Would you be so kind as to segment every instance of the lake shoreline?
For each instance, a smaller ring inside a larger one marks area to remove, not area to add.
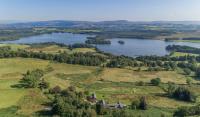
[[[111,39],[106,39],[112,42],[108,45],[103,45],[95,44],[94,46],[104,53],[110,53],[114,55],[120,56],[121,55],[132,57],[143,56],[153,56],[151,55],[162,56],[169,55],[169,52],[165,50],[165,47],[169,45],[186,45],[188,46],[200,48],[200,45],[196,44],[197,43],[181,42],[167,42],[163,40],[145,39],[124,38],[123,38],[115,38]],[[83,34],[65,33],[59,33],[61,32],[57,33],[45,34],[40,35],[27,37],[12,41],[0,41],[0,43],[4,44],[8,43],[21,44],[28,44],[41,43],[52,42],[59,43],[67,45],[71,45],[77,43],[85,43],[85,42],[90,35]],[[124,41],[124,44],[120,44],[119,41],[122,40]]]

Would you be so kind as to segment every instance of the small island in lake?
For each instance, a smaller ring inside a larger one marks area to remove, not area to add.
[[[87,37],[88,40],[85,41],[86,44],[111,44],[111,41],[103,39],[104,38],[92,37]]]
[[[121,40],[119,40],[118,43],[122,45],[126,43],[125,42]]]

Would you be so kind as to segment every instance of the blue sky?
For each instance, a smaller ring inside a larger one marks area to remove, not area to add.
[[[180,20],[200,20],[200,0],[0,0],[0,20],[20,20],[24,21],[43,20],[78,20],[91,21],[114,20],[120,20],[141,21],[148,21],[167,20],[171,20],[175,21]]]

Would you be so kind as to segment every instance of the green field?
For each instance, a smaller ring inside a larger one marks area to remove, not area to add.
[[[76,86],[80,90],[87,90],[91,92],[96,92],[98,99],[104,99],[108,102],[113,103],[120,101],[126,104],[130,104],[131,101],[141,96],[145,95],[151,108],[150,110],[144,112],[148,115],[152,115],[153,117],[162,113],[166,113],[166,115],[171,115],[171,110],[175,109],[180,106],[189,106],[194,104],[175,100],[170,98],[157,95],[158,94],[163,94],[166,92],[159,86],[151,86],[147,84],[150,82],[151,79],[159,77],[163,83],[171,82],[175,82],[177,84],[186,84],[186,78],[189,76],[185,76],[175,71],[166,71],[152,72],[142,71],[138,72],[133,70],[114,68],[107,68],[91,67],[76,65],[63,64],[47,61],[35,59],[13,58],[9,59],[0,59],[0,88],[1,92],[0,97],[0,115],[7,109],[11,109],[6,111],[12,112],[13,106],[20,106],[16,113],[23,115],[30,115],[36,112],[45,108],[44,103],[48,102],[47,98],[40,90],[34,89],[30,89],[16,88],[12,86],[18,84],[20,79],[22,78],[22,74],[26,72],[27,70],[31,70],[39,68],[44,70],[50,67],[53,69],[42,77],[50,83],[50,87],[59,86],[64,89],[71,85]],[[143,86],[137,86],[134,84],[138,81],[144,81],[147,85]],[[142,114],[143,112],[137,111],[138,115]],[[193,80],[193,83],[197,83],[200,81]],[[194,85],[193,90],[198,90]]]
[[[12,50],[24,49],[28,51],[37,52],[42,52],[47,53],[54,54],[62,52],[64,52],[64,51],[70,54],[74,53],[78,53],[80,52],[82,53],[91,52],[95,53],[97,51],[93,48],[77,48],[70,50],[69,48],[65,47],[61,47],[57,45],[49,45],[41,46],[37,47],[39,46],[33,47],[35,46],[31,47],[30,45],[16,44],[0,44],[0,47],[4,47],[7,46],[11,47]]]
[[[171,56],[173,57],[182,56],[189,56],[187,55],[192,56],[198,56],[198,54],[185,53],[181,52],[174,52],[174,54],[173,52]]]
[[[165,39],[165,38],[191,38],[191,37],[199,38],[200,37],[200,35],[198,31],[194,31],[194,32],[177,32],[178,33],[172,34],[172,35],[167,35],[167,36],[159,36],[156,39]],[[199,42],[198,40],[195,41],[195,40],[187,40],[191,42]],[[180,40],[180,41],[184,41],[184,40]],[[186,39],[185,41],[187,41]]]
[[[126,109],[135,115],[140,116],[159,117],[163,114],[168,117],[171,117],[173,113],[178,107],[185,106],[191,106],[196,104],[200,102],[200,95],[199,80],[194,79],[194,74],[186,75],[181,68],[177,68],[176,70],[172,71],[147,71],[148,67],[142,66],[140,71],[137,71],[138,67],[110,68],[105,67],[101,66],[88,66],[76,65],[61,63],[45,60],[36,59],[28,58],[2,58],[0,61],[0,107],[0,117],[31,116],[40,116],[37,114],[50,106],[46,105],[53,100],[51,100],[51,95],[46,94],[47,90],[43,91],[37,88],[24,88],[18,87],[23,76],[28,70],[31,71],[36,69],[40,69],[46,72],[42,78],[50,84],[50,88],[55,88],[53,87],[58,86],[64,89],[68,88],[70,86],[75,86],[78,91],[87,91],[91,94],[92,93],[96,93],[98,100],[104,99],[107,103],[115,103],[119,101],[127,105],[130,105],[132,101],[136,100],[145,95],[148,103],[149,109],[145,111],[139,110],[134,110]],[[95,54],[101,54],[96,52],[94,48],[78,48],[70,50],[68,47],[61,47],[57,45],[42,45],[36,46],[28,45],[6,44],[0,44],[0,47],[6,46],[10,46],[12,50],[24,49],[28,51],[35,52],[39,52],[41,51],[46,53],[57,54],[64,51],[69,54],[81,52],[83,53],[87,52],[91,52]],[[166,94],[166,89],[168,82],[172,82],[178,85],[187,87],[194,92],[198,97],[197,103],[188,102],[180,101],[170,98]],[[158,86],[154,86],[150,84],[151,80],[156,78],[160,78],[162,83]],[[177,57],[178,56],[185,56],[189,53],[174,52],[171,56]],[[186,82],[188,78],[191,79],[192,85],[188,86]],[[137,82],[143,82],[144,85],[139,86]],[[198,56],[195,54],[189,54],[191,56]]]

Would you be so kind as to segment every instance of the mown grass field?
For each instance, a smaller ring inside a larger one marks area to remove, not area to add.
[[[57,53],[64,52],[64,51],[70,54],[75,53],[79,53],[79,52],[83,53],[90,52],[94,52],[95,54],[96,50],[93,48],[77,48],[70,50],[69,48],[65,47],[61,47],[57,45],[47,45],[39,47],[35,46],[37,47],[31,47],[30,45],[16,44],[0,44],[0,47],[6,46],[10,46],[12,50],[24,49],[28,51],[37,52],[41,52],[41,51],[45,53],[55,54]]]
[[[175,71],[161,71],[157,72],[137,71],[127,69],[111,68],[104,68],[94,67],[56,63],[49,61],[35,59],[15,58],[11,58],[9,59],[0,59],[0,99],[0,114],[7,111],[11,113],[15,108],[12,106],[16,106],[20,107],[16,113],[23,115],[30,115],[41,110],[45,108],[44,104],[48,102],[47,97],[39,91],[41,90],[33,89],[16,88],[12,86],[18,84],[23,75],[27,70],[40,69],[46,70],[51,67],[51,71],[48,71],[43,78],[50,83],[50,87],[60,86],[63,90],[64,89],[71,85],[76,86],[80,90],[87,90],[92,93],[94,91],[97,95],[98,99],[104,99],[110,103],[115,103],[118,101],[122,102],[129,105],[131,101],[136,99],[141,96],[146,96],[150,107],[150,110],[143,112],[137,111],[138,115],[145,113],[146,115],[150,115],[150,117],[155,117],[163,113],[170,116],[175,108],[182,106],[188,106],[193,105],[193,103],[189,103],[168,98],[169,97],[161,96],[166,93],[161,86],[153,86],[149,85],[150,80],[157,77],[161,78],[163,85],[168,82],[172,82],[183,85],[186,84],[186,78],[189,77]],[[135,82],[142,81],[147,85],[141,86],[137,86]],[[190,88],[197,92],[198,87],[194,86]],[[197,83],[200,81],[193,80],[193,83]]]
[[[198,56],[198,54],[185,53],[181,52],[175,52],[170,56],[174,57],[181,56],[189,56],[187,55],[192,56]]]

